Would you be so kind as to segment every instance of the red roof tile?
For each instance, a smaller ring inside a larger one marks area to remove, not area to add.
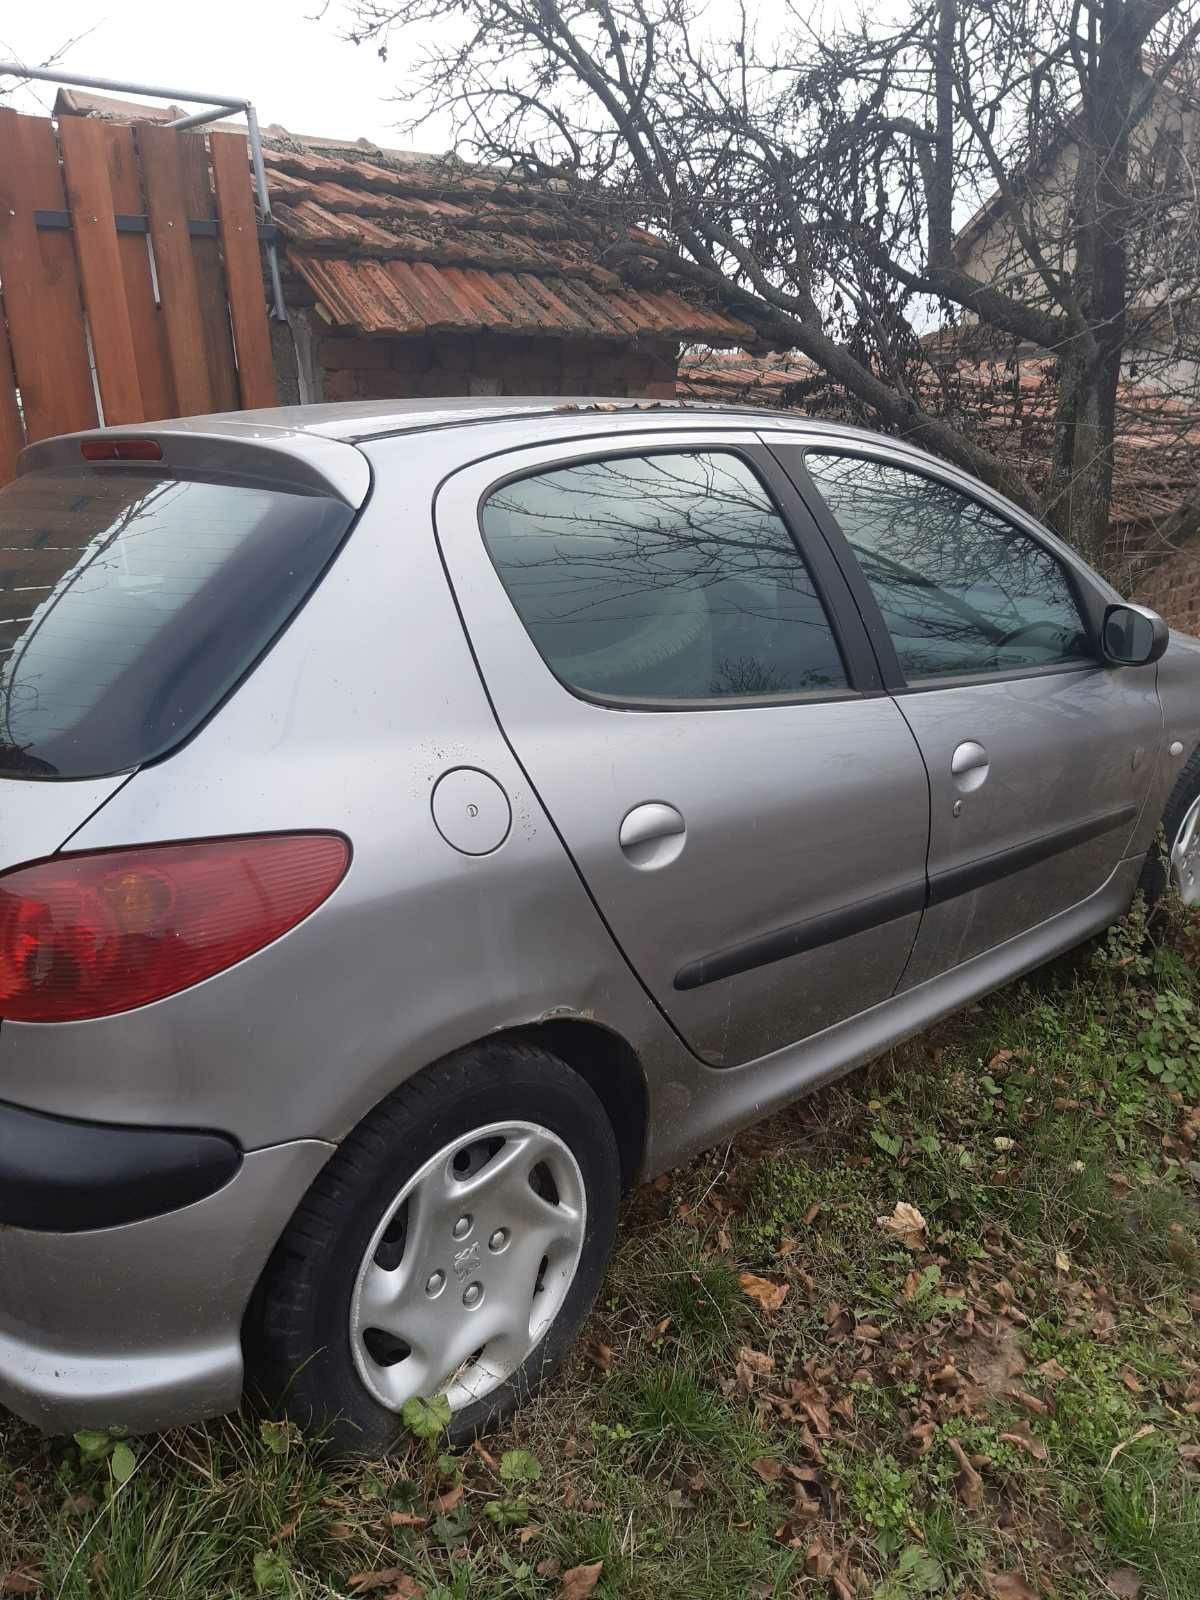
[[[620,236],[608,222],[566,211],[552,186],[518,182],[503,174],[482,174],[455,163],[399,164],[394,168],[371,161],[268,148],[264,152],[275,218],[287,245],[287,263],[314,294],[318,311],[331,325],[363,334],[412,336],[432,332],[502,331],[516,334],[627,340],[648,337],[672,341],[738,345],[753,336],[747,326],[721,310],[673,290],[640,290],[601,263],[604,246]]]

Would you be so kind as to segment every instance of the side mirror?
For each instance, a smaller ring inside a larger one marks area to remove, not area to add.
[[[1145,665],[1158,660],[1166,650],[1169,640],[1168,626],[1158,614],[1148,608],[1128,603],[1108,605],[1105,613],[1101,633],[1102,650],[1106,661],[1113,666]]]

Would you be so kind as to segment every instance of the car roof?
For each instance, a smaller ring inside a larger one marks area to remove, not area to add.
[[[623,397],[522,396],[403,399],[299,405],[228,412],[139,424],[114,431],[178,431],[237,434],[286,432],[352,444],[396,434],[542,416],[576,423],[588,418],[600,422],[615,415],[653,415],[655,420],[699,414],[719,422],[723,417],[733,421],[800,425],[839,437],[878,438],[869,432],[777,409],[683,400],[661,401]]]

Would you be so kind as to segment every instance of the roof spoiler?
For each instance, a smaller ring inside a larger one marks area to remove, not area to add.
[[[94,430],[50,438],[25,447],[17,460],[18,475],[45,468],[78,467],[88,460],[81,447],[87,442],[151,440],[161,448],[161,459],[136,465],[127,458],[96,464],[96,470],[149,470],[162,474],[194,475],[331,496],[357,511],[369,492],[371,472],[367,458],[351,444],[281,426],[267,426],[232,418],[228,420],[206,417]]]

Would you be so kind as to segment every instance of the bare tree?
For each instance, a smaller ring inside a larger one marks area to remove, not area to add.
[[[14,50],[7,40],[0,38],[0,57],[19,63],[27,70],[31,67],[40,70],[48,69],[61,63],[68,53],[94,30],[94,25],[62,43],[43,59],[35,62],[24,61],[18,51]],[[0,101],[30,86],[35,80],[19,74],[0,76]]]
[[[800,350],[866,418],[924,443],[1046,516],[1082,549],[1096,553],[1109,523],[1116,400],[1125,355],[1158,342],[1185,375],[1196,344],[1198,138],[1190,69],[1200,29],[1200,0],[912,0],[895,26],[862,17],[820,35],[797,0],[749,0],[715,16],[698,0],[349,0],[350,36],[386,52],[398,33],[423,49],[404,93],[414,128],[430,109],[452,113],[465,154],[543,180],[567,227],[586,218],[606,259],[635,282],[685,284],[716,295],[752,327],[758,347]],[[974,426],[944,349],[929,331],[976,323],[1018,348],[1056,358],[1054,471],[1036,484]],[[987,198],[1001,258],[982,272],[963,262],[955,232]],[[1188,500],[1165,533],[1200,528],[1200,500]],[[1168,128],[1158,112],[1165,102],[1181,109]]]

